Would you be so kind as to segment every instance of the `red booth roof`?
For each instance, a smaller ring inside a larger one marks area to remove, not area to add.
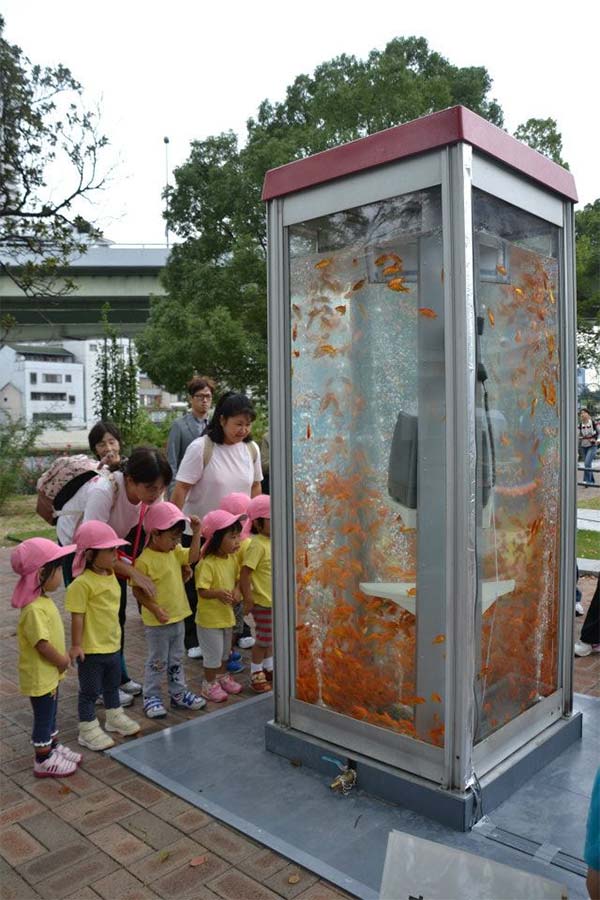
[[[574,202],[578,200],[573,176],[565,169],[463,106],[456,106],[374,134],[268,171],[265,177],[262,197],[265,201],[384,164],[462,141],[541,184],[546,188],[565,197]]]

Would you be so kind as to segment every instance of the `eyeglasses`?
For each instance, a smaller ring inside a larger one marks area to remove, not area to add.
[[[192,394],[192,399],[199,400],[207,400],[210,402],[212,399],[212,394],[208,392],[206,393],[197,393],[193,395]]]

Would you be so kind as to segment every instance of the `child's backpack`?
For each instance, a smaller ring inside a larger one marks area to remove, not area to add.
[[[36,511],[47,523],[54,525],[57,513],[74,496],[84,483],[98,475],[98,461],[81,454],[77,455],[58,457],[52,464],[48,470],[41,475],[37,482],[37,498]]]

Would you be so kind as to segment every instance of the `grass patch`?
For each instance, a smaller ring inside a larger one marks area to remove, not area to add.
[[[594,490],[591,496],[577,502],[577,508],[581,508],[590,509],[600,510],[600,496],[596,496]],[[600,494],[600,490],[596,493]]]
[[[11,532],[5,536],[7,542],[18,543],[33,537],[42,537],[56,541],[56,529],[48,526],[46,527],[17,533]]]
[[[14,546],[15,540],[22,540],[26,538],[36,536],[49,537],[53,540],[57,539],[55,529],[50,527],[35,511],[37,499],[36,495],[12,495],[3,506],[0,515],[0,546]]]
[[[595,531],[583,530],[577,529],[577,549],[576,553],[578,558],[597,559],[600,557],[600,533]]]

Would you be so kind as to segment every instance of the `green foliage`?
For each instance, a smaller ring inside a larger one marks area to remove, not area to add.
[[[0,82],[2,146],[2,177],[0,181],[0,271],[7,275],[28,295],[60,295],[71,291],[74,285],[62,276],[61,270],[73,252],[84,253],[89,239],[100,236],[90,221],[77,213],[77,202],[102,186],[104,179],[98,172],[98,159],[108,140],[97,131],[97,114],[85,109],[82,103],[82,87],[62,64],[52,68],[32,64],[18,47],[7,42],[3,37],[4,21],[0,15]],[[63,191],[56,191],[56,174],[58,170],[66,181]],[[10,322],[1,320],[0,331],[10,329]]]
[[[383,51],[373,50],[365,61],[346,54],[318,66],[313,75],[299,75],[289,87],[282,103],[262,102],[256,117],[248,120],[246,145],[240,149],[235,134],[228,132],[192,143],[189,159],[175,171],[175,186],[168,190],[168,228],[184,241],[174,247],[163,277],[168,297],[152,299],[149,323],[137,342],[140,365],[154,381],[177,393],[195,372],[207,372],[218,380],[220,387],[251,391],[255,398],[265,398],[267,386],[266,267],[266,231],[261,191],[264,174],[268,169],[455,104],[464,104],[501,127],[503,114],[497,102],[487,98],[492,82],[484,67],[459,68],[429,48],[425,38],[410,37],[393,39]]]
[[[518,126],[513,136],[565,168],[569,169],[568,163],[562,159],[562,135],[558,132],[556,120],[551,118],[542,119],[530,118],[524,123]]]
[[[172,413],[167,414],[164,418],[157,422],[153,421],[145,410],[140,408],[137,413],[132,429],[128,444],[126,449],[129,450],[133,447],[142,445],[149,446],[153,446],[166,451],[166,446],[170,429],[176,414]]]
[[[28,426],[22,419],[14,420],[5,417],[0,423],[0,509],[10,495],[21,489],[23,480],[27,478],[28,472],[26,461],[33,449],[37,438],[45,426],[40,421]]]
[[[600,369],[600,198],[575,213],[576,249],[577,306],[578,350],[578,362],[580,366]]]
[[[113,421],[120,430],[125,446],[131,446],[134,437],[139,406],[138,391],[138,370],[134,347],[130,340],[125,347],[120,340],[115,329],[109,322],[109,304],[104,304],[102,312],[102,326],[104,335],[101,348],[98,354],[94,379],[95,396],[95,413],[100,419]]]

